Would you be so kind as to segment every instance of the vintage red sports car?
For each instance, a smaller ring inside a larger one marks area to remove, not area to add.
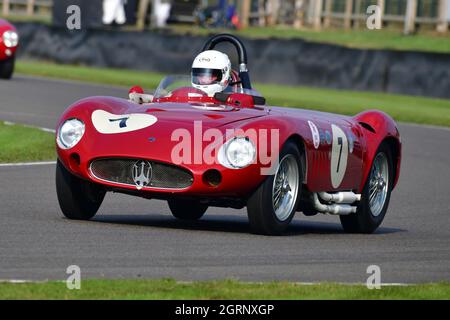
[[[324,213],[339,215],[346,232],[372,233],[380,225],[386,213],[391,193],[399,177],[401,157],[401,141],[395,122],[385,113],[377,111],[365,111],[353,117],[307,110],[268,106],[258,92],[252,89],[248,72],[246,51],[240,40],[230,35],[218,35],[209,40],[203,50],[213,49],[219,42],[229,42],[237,48],[239,59],[239,72],[234,71],[231,89],[211,96],[191,86],[189,77],[170,76],[164,79],[153,95],[146,95],[140,87],[130,89],[129,100],[111,97],[93,97],[80,100],[68,108],[60,118],[56,134],[58,159],[56,173],[57,194],[63,214],[69,219],[90,219],[96,214],[108,190],[142,197],[167,200],[171,211],[176,218],[190,220],[200,219],[209,206],[240,208],[246,207],[251,228],[255,233],[273,235],[279,234],[286,230],[296,211],[309,215]]]
[[[0,19],[0,79],[11,79],[14,70],[15,58],[15,54],[17,47],[19,43],[19,37],[17,31],[14,26],[5,20]]]

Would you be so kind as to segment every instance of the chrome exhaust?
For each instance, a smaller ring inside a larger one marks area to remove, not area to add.
[[[352,206],[348,203],[353,203],[360,200],[361,195],[350,192],[344,192],[333,194],[323,192],[319,193],[313,193],[313,202],[314,206],[317,211],[325,214],[342,215],[348,215],[352,213],[356,213],[357,208],[356,206]],[[336,202],[339,204],[324,204],[320,202],[318,194],[319,194],[322,199],[328,202]]]

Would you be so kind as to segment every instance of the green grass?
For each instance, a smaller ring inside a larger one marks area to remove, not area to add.
[[[83,66],[65,65],[55,64],[50,62],[46,63],[41,61],[28,61],[18,60],[16,66],[16,72],[23,74],[68,80],[76,80],[86,82],[104,84],[123,86],[128,86],[139,85],[145,88],[151,88],[155,89],[158,85],[164,74],[137,71],[121,69],[105,68],[98,68]]]
[[[360,92],[340,90],[325,89],[302,87],[286,87],[270,85],[259,85],[257,88],[265,95],[269,103],[273,105],[304,108],[343,114],[352,115],[368,109],[376,109],[381,110],[387,113],[397,121],[424,124],[444,126],[450,127],[450,100],[419,97],[369,92]]]
[[[268,104],[274,105],[303,108],[352,115],[367,109],[377,109],[385,111],[398,121],[445,126],[450,127],[450,100],[369,92],[350,91],[305,87],[291,87],[278,85],[256,84],[255,87],[266,97]],[[139,85],[147,89],[155,89],[164,74],[117,69],[108,69],[78,66],[60,65],[48,63],[28,61],[18,61],[17,66],[18,73],[31,75],[114,85],[128,86]],[[123,96],[126,97],[126,89]]]
[[[352,285],[328,283],[309,285],[305,285],[286,282],[249,283],[231,280],[196,282],[189,283],[166,279],[160,280],[88,280],[82,281],[80,290],[67,290],[65,282],[26,283],[20,284],[0,283],[0,299],[148,299],[265,299],[281,299],[285,300],[296,299],[450,299],[450,283],[439,283],[405,286],[387,286],[377,290],[369,290],[365,285]]]
[[[47,15],[42,15],[28,16],[25,14],[16,14],[5,16],[1,14],[0,15],[0,19],[4,19],[9,21],[13,23],[16,22],[32,22],[45,24],[50,25],[52,21],[51,15],[50,13]],[[0,9],[1,11],[1,7],[0,5]]]
[[[382,49],[405,50],[447,53],[450,53],[450,35],[427,31],[414,35],[405,36],[400,29],[387,28],[379,30],[374,30],[362,29],[356,30],[328,29],[319,31],[315,31],[310,29],[296,29],[287,26],[265,27],[251,27],[243,30],[235,31],[216,29],[207,29],[196,27],[181,25],[179,26],[173,26],[169,29],[176,33],[185,34],[208,35],[212,33],[230,32],[240,36],[251,38],[276,38],[293,39],[298,38],[314,42],[336,44],[356,48]]]
[[[7,125],[0,121],[0,163],[12,163],[34,161],[52,160],[56,158],[54,142],[54,134],[42,131],[38,129],[17,125]]]

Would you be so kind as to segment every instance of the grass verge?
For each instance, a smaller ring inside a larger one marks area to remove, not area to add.
[[[23,14],[14,14],[6,16],[2,14],[0,14],[0,19],[4,19],[7,20],[12,23],[17,22],[41,23],[43,24],[50,25],[52,21],[51,15],[50,14],[41,16],[37,15],[30,16]],[[0,6],[0,11],[2,8],[2,6]]]
[[[11,125],[0,122],[0,163],[12,163],[37,161],[52,160],[56,158],[54,143],[54,134],[47,132],[41,130],[20,125]]]
[[[0,299],[134,299],[256,299],[281,299],[285,300],[296,299],[450,299],[450,283],[438,283],[404,286],[384,286],[379,290],[369,290],[366,286],[328,283],[308,285],[285,282],[247,283],[233,280],[211,281],[204,281],[188,283],[167,279],[160,280],[86,280],[81,283],[81,290],[67,290],[65,282],[27,283],[18,284],[6,283],[0,283]]]
[[[269,104],[282,106],[303,108],[352,115],[367,109],[378,109],[386,112],[398,121],[445,126],[450,127],[450,100],[370,92],[351,91],[304,87],[260,84],[254,85],[266,97]],[[140,85],[145,88],[156,88],[160,80],[165,76],[161,74],[120,69],[109,69],[67,65],[28,61],[17,61],[17,72],[23,74],[95,83],[126,86]],[[127,93],[124,89],[124,98]]]

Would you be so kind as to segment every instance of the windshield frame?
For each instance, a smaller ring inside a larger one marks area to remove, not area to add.
[[[191,87],[196,90],[204,92],[206,96],[208,94],[200,89],[192,87],[191,76],[185,75],[168,75],[161,80],[157,88],[154,93],[154,97],[157,99],[164,98],[169,98],[174,90],[184,87]],[[254,89],[250,89],[236,88],[238,86],[229,86],[222,92],[227,93],[237,93],[250,95],[258,97],[262,97],[261,93]],[[176,85],[179,83],[181,85]]]

